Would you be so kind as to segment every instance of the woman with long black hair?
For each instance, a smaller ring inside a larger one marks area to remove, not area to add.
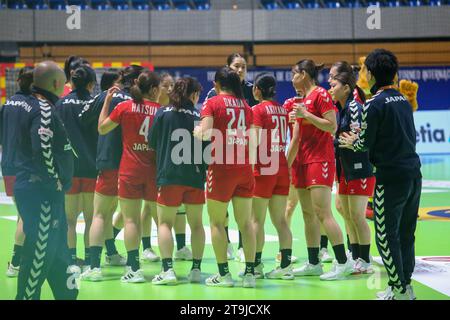
[[[56,110],[64,124],[73,148],[77,156],[74,160],[74,175],[72,181],[72,186],[70,190],[66,192],[65,201],[65,205],[68,227],[68,244],[71,257],[71,266],[75,267],[77,263],[77,242],[76,227],[79,214],[83,213],[85,225],[84,235],[85,253],[85,266],[90,265],[89,232],[93,217],[93,202],[97,173],[95,162],[98,134],[96,130],[90,130],[83,126],[78,115],[93,97],[91,95],[96,84],[96,75],[94,70],[85,64],[71,71],[71,82],[73,89],[70,94],[60,99],[56,105]]]
[[[243,54],[237,53],[231,53],[227,58],[227,66],[238,74],[240,80],[240,84],[243,95],[243,97],[249,106],[252,107],[259,103],[253,96],[253,84],[246,80],[247,74],[247,62]],[[226,231],[228,242],[227,256],[229,260],[233,259],[234,255],[234,250],[229,237],[228,226],[229,220],[227,211],[227,217],[225,229]],[[235,258],[239,262],[245,262],[245,257],[242,244],[242,236],[240,230],[239,233],[238,251]],[[208,92],[206,100],[207,100],[217,95],[216,87],[214,87]]]
[[[298,193],[302,208],[308,252],[308,262],[303,266],[293,270],[294,274],[298,276],[320,276],[320,280],[334,280],[343,279],[353,272],[353,266],[346,256],[342,233],[339,226],[333,216],[331,209],[331,190],[333,185],[335,173],[334,136],[337,127],[336,108],[333,104],[330,94],[323,88],[317,86],[317,74],[323,66],[318,66],[311,60],[306,59],[298,62],[293,68],[293,84],[296,89],[305,93],[304,103],[294,106],[297,113],[297,122],[294,129],[294,137],[289,149],[288,162],[291,165],[299,152],[296,176]],[[330,272],[323,274],[323,270],[319,260],[320,238],[320,228],[321,224],[332,244],[337,261]],[[300,129],[301,131],[301,143],[299,143]]]
[[[359,273],[369,273],[373,272],[370,260],[370,251],[371,235],[369,226],[365,218],[366,209],[369,196],[372,196],[375,188],[375,178],[373,174],[373,168],[369,160],[369,156],[368,151],[357,153],[347,149],[337,148],[336,153],[337,176],[339,181],[338,190],[338,196],[340,200],[342,213],[349,230],[351,229],[352,257],[356,262],[355,267],[355,271]],[[356,78],[353,72],[340,72],[333,76],[331,83],[331,93],[334,99],[340,108],[340,114],[336,136],[339,138],[340,133],[352,131],[356,133],[361,129],[361,124],[362,104],[357,101],[354,94],[354,90],[358,91],[358,97],[364,101],[365,97],[364,92],[356,84]]]
[[[243,248],[246,260],[246,266],[243,278],[243,287],[255,287],[254,265],[256,240],[251,220],[251,215],[254,180],[251,158],[251,147],[256,145],[251,135],[247,133],[252,124],[252,111],[243,97],[239,75],[228,67],[223,67],[215,74],[215,88],[218,95],[206,101],[202,109],[202,120],[200,126],[195,128],[195,136],[202,140],[211,140],[214,153],[212,161],[208,168],[207,185],[207,199],[213,245],[220,273],[205,280],[208,286],[214,286],[229,287],[235,285],[229,271],[227,259],[227,239],[225,228],[228,204],[232,201],[234,210],[234,215],[240,231],[242,232]]]
[[[170,99],[169,105],[158,111],[149,133],[149,146],[156,151],[158,197],[157,201],[158,223],[158,237],[159,247],[162,259],[162,270],[160,274],[154,277],[152,283],[157,285],[177,283],[177,278],[173,268],[173,245],[172,230],[177,218],[180,205],[184,205],[191,233],[193,263],[188,278],[190,282],[197,283],[201,281],[201,264],[205,242],[205,234],[202,219],[203,205],[205,201],[204,187],[206,179],[206,167],[203,161],[196,161],[196,152],[203,154],[203,148],[196,150],[193,134],[195,123],[200,120],[200,114],[195,107],[198,101],[202,88],[198,81],[192,78],[183,78],[176,81],[173,91],[169,95]],[[181,159],[172,157],[181,143],[183,143],[182,163],[176,163]],[[182,142],[173,139],[179,134],[183,134]]]

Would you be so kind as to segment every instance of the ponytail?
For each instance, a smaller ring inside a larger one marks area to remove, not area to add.
[[[191,102],[190,98],[193,93],[202,92],[202,87],[196,78],[187,77],[177,80],[172,91],[169,95],[170,100],[170,104],[178,110],[187,104]]]
[[[220,84],[221,88],[231,91],[235,97],[240,99],[244,99],[243,91],[242,90],[240,77],[237,73],[227,66],[218,70],[215,75],[215,82]]]
[[[142,103],[145,95],[149,93],[152,89],[160,85],[160,76],[155,72],[148,71],[144,71],[139,75],[137,79],[137,83],[130,88],[130,93],[133,100],[138,103]]]
[[[275,97],[276,93],[276,79],[271,75],[267,73],[265,73],[257,76],[254,86],[255,86],[261,91],[262,97],[264,100],[269,100]]]
[[[96,83],[96,74],[94,70],[90,67],[86,65],[82,65],[73,71],[72,77],[71,79],[75,89],[85,89],[89,86],[88,85],[92,83]]]
[[[300,60],[294,67],[294,71],[299,72],[304,71],[308,74],[312,81],[313,81],[318,84],[318,76],[320,72],[324,67],[324,64],[315,64],[314,60],[307,59],[303,59],[305,60]]]

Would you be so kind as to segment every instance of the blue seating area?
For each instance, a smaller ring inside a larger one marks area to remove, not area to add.
[[[212,10],[210,0],[1,0],[0,9],[10,9],[21,10],[25,9],[42,10],[65,10],[67,5],[73,5],[80,6],[82,10],[153,10],[157,11],[174,10],[186,11],[193,10]],[[287,10],[316,9],[327,8],[331,9],[344,8],[362,8],[372,5],[382,7],[402,7],[439,6],[450,5],[450,0],[258,0],[260,4],[260,9],[271,10]]]

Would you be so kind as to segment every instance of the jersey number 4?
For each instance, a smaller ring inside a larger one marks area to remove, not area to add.
[[[142,124],[139,130],[139,135],[140,135],[144,136],[145,142],[148,142],[148,136],[150,125],[150,117],[147,116],[142,123]]]

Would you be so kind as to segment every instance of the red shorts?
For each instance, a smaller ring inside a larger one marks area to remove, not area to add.
[[[72,178],[72,186],[70,190],[65,193],[71,195],[82,193],[92,193],[95,191],[96,187],[96,179],[88,178],[79,178],[76,177]]]
[[[287,196],[289,193],[289,184],[290,186],[289,176],[285,175],[262,175],[260,176],[255,176],[255,180],[254,197],[270,199],[274,195],[278,195]]]
[[[112,170],[107,170],[101,171],[97,179],[96,183],[95,192],[107,196],[117,196],[118,194],[118,170],[114,169]]]
[[[157,203],[164,206],[173,207],[178,207],[182,204],[200,205],[205,203],[205,194],[204,190],[196,188],[186,186],[176,185],[168,185],[158,188],[158,194]]]
[[[221,169],[209,168],[207,176],[207,198],[213,200],[224,202],[229,202],[233,197],[252,198],[253,196],[253,191],[255,183],[252,167],[248,165],[248,167],[228,169]]]
[[[151,170],[145,169],[147,170],[143,170],[142,174],[138,176],[129,176],[120,174],[119,177],[118,194],[120,198],[131,199],[142,199],[148,201],[156,202],[157,198],[156,173],[156,169]]]
[[[297,170],[295,174],[296,178],[295,177],[296,182],[295,187],[298,188],[307,189],[314,186],[327,186],[332,188],[334,180],[336,170],[336,166],[334,161],[332,162],[322,162],[299,165]]]
[[[340,177],[338,194],[343,195],[350,195],[369,196],[373,196],[375,186],[376,182],[376,177],[367,177],[369,178],[351,180],[347,182],[344,177]]]
[[[14,176],[3,176],[3,177],[5,188],[6,195],[9,197],[13,197],[14,195],[14,186],[16,179],[16,177]]]

